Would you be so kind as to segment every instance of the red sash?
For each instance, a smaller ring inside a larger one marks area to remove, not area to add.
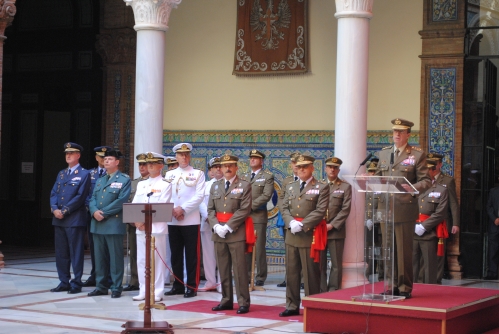
[[[449,237],[446,221],[444,220],[438,224],[436,228],[436,232],[437,236],[439,239],[438,241],[437,256],[444,256],[444,244],[443,239],[445,239]],[[417,222],[423,222],[429,218],[431,216],[419,213],[419,218]]]
[[[248,216],[245,221],[246,229],[246,253],[251,253],[256,242],[256,240],[253,221],[251,217],[249,216]],[[233,213],[227,213],[217,212],[216,214],[217,220],[221,223],[227,223],[229,220],[233,215]]]
[[[314,227],[313,239],[310,250],[310,257],[314,259],[314,262],[318,263],[320,260],[320,252],[326,249],[327,241],[327,230],[326,221],[324,218],[318,225]],[[294,219],[301,222],[304,219],[296,217]]]

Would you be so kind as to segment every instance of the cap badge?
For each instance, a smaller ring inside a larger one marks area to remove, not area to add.
[[[188,149],[186,144],[182,144],[181,149],[184,150]]]
[[[254,153],[252,154],[256,153],[256,152],[255,148],[254,151],[253,149],[251,153]]]
[[[226,161],[230,160],[230,156],[229,155],[225,155],[223,158],[224,161]]]
[[[339,161],[338,160],[337,158],[333,158],[332,161],[333,162],[335,163]]]
[[[150,159],[154,158],[152,153],[150,152],[148,153],[147,154],[147,158]]]
[[[169,158],[167,158],[167,163],[170,163],[171,161],[171,159]]]
[[[100,150],[103,152],[106,152],[107,150],[108,149],[104,147]]]
[[[430,158],[433,158],[433,154],[429,153],[431,154],[428,154],[429,159]]]
[[[396,119],[395,122],[396,125],[400,125],[402,122],[398,119]]]
[[[70,148],[71,146],[70,142],[69,144],[68,142],[66,145],[67,148]]]
[[[305,160],[303,156],[300,156],[298,159],[298,161],[304,161]]]

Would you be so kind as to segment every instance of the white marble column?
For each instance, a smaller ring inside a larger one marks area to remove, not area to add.
[[[336,0],[336,17],[338,22],[337,63],[336,85],[335,156],[342,159],[341,175],[353,175],[366,156],[367,126],[368,80],[369,28],[369,22],[372,16],[372,10],[373,0]],[[364,284],[363,263],[364,204],[365,200],[364,195],[353,191],[352,196],[352,209],[346,224],[346,236],[343,259],[343,288]],[[366,172],[364,166],[358,173]]]
[[[148,151],[162,153],[163,145],[164,80],[165,54],[165,33],[168,29],[167,25],[171,11],[183,0],[124,0],[127,5],[133,8],[135,20],[134,28],[137,32],[136,77],[134,151],[134,155]],[[134,177],[140,176],[138,169],[134,169]]]

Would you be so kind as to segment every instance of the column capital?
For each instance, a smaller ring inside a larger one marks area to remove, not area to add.
[[[183,0],[124,0],[127,6],[131,6],[134,12],[135,23],[134,30],[153,30],[168,31],[168,23],[170,15],[172,9],[177,7],[181,2]]]
[[[337,19],[344,18],[364,18],[371,19],[373,15],[372,12],[373,0],[335,0],[336,6],[336,12],[335,16]]]
[[[0,36],[4,38],[4,34],[6,27],[7,27],[11,24],[13,20],[17,10],[15,4],[16,0],[0,0]]]

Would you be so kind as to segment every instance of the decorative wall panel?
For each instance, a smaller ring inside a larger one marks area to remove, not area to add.
[[[433,0],[432,9],[432,17],[434,22],[445,21],[453,21],[458,19],[457,14],[457,0]]]

